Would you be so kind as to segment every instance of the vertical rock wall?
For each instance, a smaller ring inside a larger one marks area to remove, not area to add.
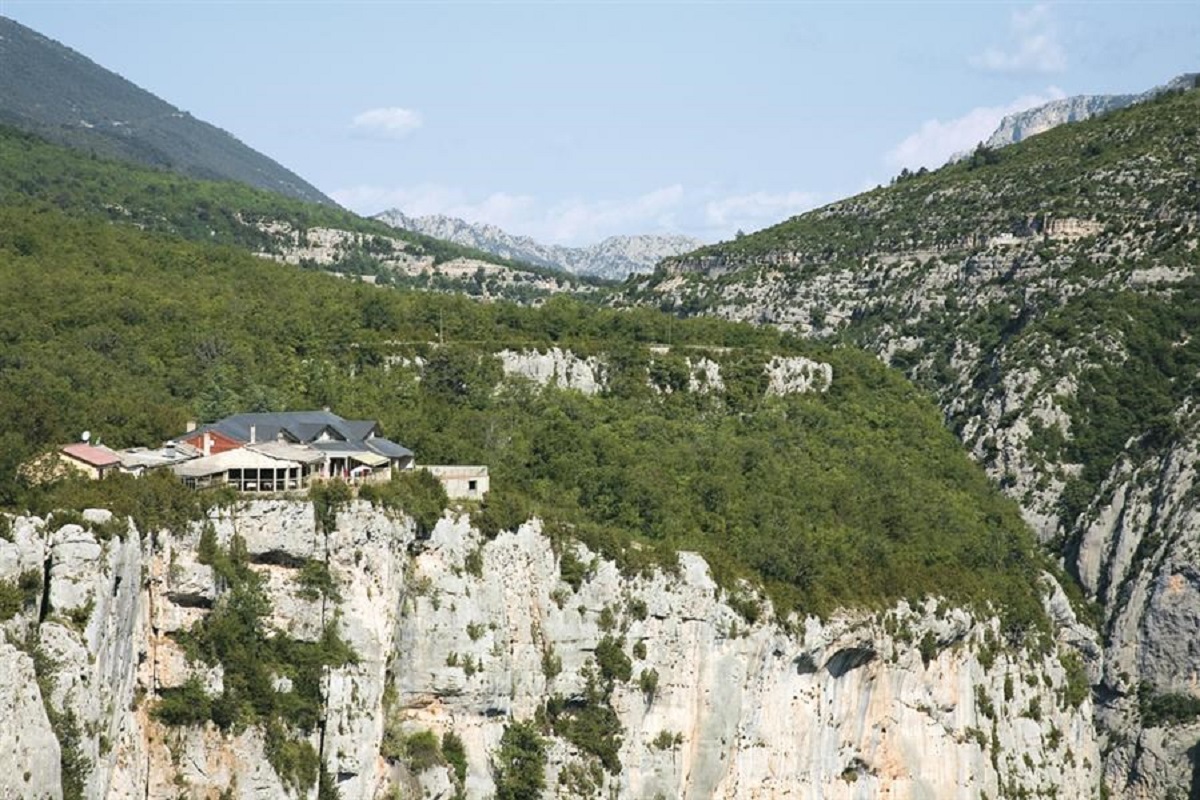
[[[253,568],[265,576],[272,605],[270,624],[299,640],[315,641],[331,623],[356,652],[356,662],[328,670],[323,681],[325,722],[311,739],[343,800],[385,797],[395,785],[433,797],[488,797],[494,792],[495,756],[506,724],[539,716],[549,697],[577,710],[598,671],[596,650],[615,643],[629,663],[629,679],[614,678],[604,701],[619,721],[613,770],[563,736],[549,736],[546,784],[555,796],[802,798],[1090,796],[1099,786],[1100,761],[1089,698],[1073,705],[1059,652],[1097,649],[1060,594],[1049,596],[1058,641],[1031,650],[1006,646],[999,622],[936,604],[804,621],[788,630],[768,622],[748,623],[715,585],[700,557],[682,553],[677,571],[632,578],[577,545],[565,545],[584,571],[575,588],[560,576],[560,559],[535,522],[485,542],[464,518],[443,518],[429,539],[417,541],[409,521],[356,502],[340,514],[335,532],[319,533],[308,503],[257,500],[212,518],[219,543],[242,536]],[[177,639],[217,603],[222,587],[210,568],[196,561],[200,527],[180,537],[163,532],[140,543],[135,535],[100,542],[84,527],[18,520],[15,543],[0,542],[0,563],[8,575],[49,556],[51,611],[40,625],[41,648],[59,661],[50,705],[76,714],[87,763],[84,797],[296,797],[268,765],[260,729],[222,732],[214,726],[166,727],[149,714],[158,694],[197,676],[213,695],[221,687],[220,669],[188,662]],[[36,774],[41,783],[17,796],[62,796],[54,779],[58,760],[29,657],[14,646],[0,646],[0,666],[14,679],[0,683],[0,706],[20,718],[21,740],[0,730],[0,756]],[[379,755],[386,731],[456,733],[465,744],[467,771],[461,786],[447,765],[416,769]],[[310,599],[296,579],[307,559],[327,560],[341,599]],[[37,627],[38,609],[6,623],[13,629]],[[0,770],[0,791],[8,790],[20,770]]]

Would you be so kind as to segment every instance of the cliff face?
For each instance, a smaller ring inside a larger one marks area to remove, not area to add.
[[[554,547],[535,521],[488,542],[462,518],[444,517],[428,539],[417,540],[408,521],[356,502],[339,514],[335,531],[318,534],[309,503],[259,500],[213,516],[216,540],[224,545],[241,536],[252,568],[264,577],[271,608],[266,623],[299,641],[317,641],[330,623],[357,654],[354,662],[327,669],[321,682],[322,723],[309,740],[342,798],[375,798],[400,786],[436,797],[492,795],[501,736],[511,721],[541,717],[549,731],[546,765],[547,791],[560,796],[681,797],[912,797],[1089,796],[1099,784],[1101,762],[1083,670],[1099,676],[1099,649],[1051,583],[1046,601],[1055,630],[1040,646],[1016,647],[999,621],[935,603],[777,625],[749,589],[734,599],[718,590],[701,558],[681,553],[677,571],[632,577],[570,542]],[[39,599],[5,623],[10,645],[0,646],[0,706],[12,721],[0,735],[0,795],[61,797],[65,782],[86,797],[316,796],[317,787],[298,787],[274,774],[260,727],[223,732],[212,724],[168,727],[150,713],[160,699],[195,676],[215,696],[224,678],[220,669],[186,659],[181,635],[223,602],[224,584],[196,558],[201,531],[101,540],[82,526],[17,519],[12,542],[0,540],[0,581],[37,568],[50,577],[44,603]],[[461,737],[467,766],[461,780],[442,758],[382,757],[389,744],[424,731]],[[303,590],[298,564],[326,562],[339,599],[319,599]],[[74,748],[67,776],[60,772],[57,746]],[[608,721],[599,735],[571,722],[585,718]]]
[[[1196,150],[1191,140],[1200,96],[1188,75],[1168,85],[1181,90],[1080,125],[1054,130],[970,164],[960,164],[826,207],[733,243],[669,262],[641,287],[656,305],[668,299],[680,309],[779,325],[807,335],[853,340],[935,394],[949,424],[1001,488],[1021,505],[1025,518],[1096,602],[1107,668],[1097,689],[1098,723],[1106,738],[1106,782],[1120,797],[1161,796],[1200,791],[1195,744],[1200,733],[1200,653],[1190,646],[1197,617],[1195,454],[1200,446],[1194,384],[1200,351],[1193,349],[1200,231],[1195,205]]]
[[[1169,447],[1140,458],[1128,454],[1114,467],[1105,485],[1105,500],[1097,503],[1084,515],[1083,532],[1078,548],[1079,572],[1088,591],[1095,594],[1106,608],[1104,689],[1097,710],[1099,724],[1106,729],[1127,734],[1114,736],[1105,769],[1109,785],[1131,796],[1168,796],[1185,788],[1196,791],[1196,743],[1200,738],[1200,726],[1190,713],[1178,715],[1160,710],[1162,703],[1189,704],[1200,689],[1197,678],[1198,651],[1195,634],[1200,628],[1200,576],[1195,555],[1200,551],[1200,523],[1198,467],[1200,463],[1200,420],[1190,402],[1176,412],[1179,436]]]

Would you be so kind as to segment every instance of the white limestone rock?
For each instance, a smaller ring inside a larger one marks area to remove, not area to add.
[[[62,797],[59,743],[51,728],[36,681],[33,662],[26,654],[0,638],[0,751],[0,798],[50,798],[58,800]]]
[[[95,585],[101,568],[102,548],[91,532],[73,524],[67,524],[51,536],[50,608],[61,613],[84,609],[88,602],[94,602]]]
[[[623,639],[634,677],[614,687],[610,702],[622,725],[621,772],[605,777],[604,795],[617,797],[816,798],[897,796],[998,797],[1002,788],[1087,797],[1098,783],[1100,758],[1088,699],[1078,709],[1060,702],[1067,677],[1055,654],[1000,647],[1000,622],[930,601],[916,608],[901,603],[884,614],[851,613],[779,627],[769,616],[749,625],[725,600],[700,556],[680,553],[678,571],[631,578],[580,546],[570,545],[589,571],[576,592],[560,578],[560,560],[536,520],[486,541],[465,517],[445,517],[419,545],[409,520],[356,501],[340,512],[336,530],[317,536],[309,503],[254,500],[215,514],[212,523],[225,544],[235,531],[247,541],[254,568],[267,576],[275,627],[296,632],[332,624],[357,653],[357,662],[330,669],[321,683],[326,707],[322,759],[344,800],[375,800],[404,777],[378,753],[385,726],[385,696],[404,731],[456,732],[467,746],[466,796],[481,799],[494,793],[492,760],[507,722],[533,717],[548,695],[579,695],[598,644],[606,636]],[[97,559],[77,559],[69,547],[60,552],[94,576],[95,608],[84,630],[53,620],[40,626],[43,646],[62,665],[51,702],[74,711],[85,729],[105,731],[88,742],[88,797],[176,796],[297,797],[269,768],[258,729],[223,734],[210,725],[168,730],[151,717],[155,692],[200,674],[214,695],[221,681],[206,665],[190,664],[160,626],[185,585],[189,596],[220,598],[190,554],[199,538],[199,526],[181,537],[164,531],[146,557],[147,582],[142,593],[140,542],[113,540]],[[298,602],[291,563],[327,555],[340,597]],[[567,741],[552,737],[547,768],[548,786],[588,759]],[[1047,599],[1062,648],[1082,637],[1066,599],[1050,585]],[[432,796],[453,795],[450,773],[438,767],[412,778]],[[649,699],[637,684],[643,670],[657,671],[657,689]],[[185,609],[195,622],[210,610],[199,603]],[[917,644],[926,638],[936,644],[923,658]],[[146,698],[134,703],[134,683]],[[75,531],[58,543],[77,543]]]
[[[832,385],[833,377],[832,365],[797,356],[788,357],[774,356],[766,367],[769,382],[766,392],[768,396],[778,396],[811,392],[823,393]]]
[[[603,389],[606,379],[606,369],[602,361],[596,357],[581,358],[554,346],[544,353],[536,350],[516,351],[504,350],[496,354],[500,359],[505,374],[522,377],[542,386],[553,385],[559,388],[573,389],[589,395],[597,394]]]

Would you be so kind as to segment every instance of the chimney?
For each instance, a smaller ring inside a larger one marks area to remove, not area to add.
[[[251,425],[249,429],[250,444],[256,444],[256,425]]]
[[[195,431],[197,427],[197,420],[188,420],[186,424],[185,433],[191,433]]]
[[[210,434],[206,433],[203,435],[202,446],[203,455],[208,456],[211,454],[212,442],[212,438]]]

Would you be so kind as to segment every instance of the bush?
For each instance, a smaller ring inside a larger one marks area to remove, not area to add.
[[[562,550],[559,567],[562,580],[569,585],[574,592],[578,592],[583,584],[591,575],[591,565],[580,560],[572,547],[568,546]]]
[[[931,631],[927,631],[923,636],[919,643],[919,650],[923,664],[927,668],[932,660],[936,658],[939,651],[939,646],[937,638]]]
[[[681,745],[683,741],[683,737],[681,733],[673,733],[667,730],[661,730],[651,742],[651,746],[657,749],[662,750],[673,749]]]
[[[185,726],[200,725],[208,721],[211,715],[211,702],[198,676],[192,676],[180,687],[160,690],[160,699],[151,712],[153,717],[164,724],[175,726]]]
[[[468,767],[465,746],[461,738],[452,731],[448,731],[442,736],[441,751],[446,761],[451,767],[460,787],[465,780]]]
[[[598,685],[595,673],[588,667],[584,670],[585,688],[582,697],[574,697],[568,700],[559,695],[554,695],[547,700],[541,712],[546,723],[554,733],[564,738],[580,750],[596,757],[606,770],[614,774],[620,773],[621,767],[619,752],[624,729],[609,702],[612,686],[610,681],[603,686]]]
[[[153,470],[138,478],[124,473],[113,473],[100,480],[73,477],[52,485],[41,502],[46,508],[77,512],[90,508],[105,508],[112,512],[114,518],[131,518],[140,532],[148,534],[165,529],[181,535],[190,523],[204,518],[208,509],[222,498],[217,495],[197,492],[188,488],[168,470]],[[116,521],[94,527],[78,517],[71,519],[86,528],[94,529],[100,539],[124,533],[124,525]],[[64,519],[59,513],[55,519]]]
[[[644,600],[640,598],[634,598],[628,603],[627,610],[629,614],[634,620],[643,621],[647,618],[648,612],[647,606]]]
[[[658,686],[659,676],[655,669],[651,668],[642,671],[639,676],[639,687],[644,696],[647,703],[652,702],[656,695]]]
[[[285,786],[299,793],[307,794],[317,782],[320,769],[319,756],[309,741],[292,738],[280,722],[272,722],[266,726],[264,751],[268,761]]]
[[[417,774],[434,767],[445,763],[439,741],[432,731],[426,730],[411,734],[404,741],[404,756],[411,772]]]
[[[1144,726],[1152,728],[1167,725],[1187,724],[1200,717],[1200,697],[1182,693],[1158,692],[1149,683],[1142,683],[1138,690],[1138,701]]]
[[[1071,707],[1078,708],[1091,694],[1090,680],[1085,665],[1077,652],[1073,651],[1067,651],[1061,655],[1060,659],[1066,674],[1066,683],[1064,693],[1064,700]]]
[[[367,484],[360,489],[359,496],[375,505],[402,512],[414,520],[418,535],[425,538],[429,535],[449,504],[443,485],[433,474],[423,469],[414,469],[394,472],[390,481],[384,484]]]
[[[472,523],[488,538],[495,538],[501,531],[514,531],[533,516],[529,503],[524,497],[503,488],[493,488],[482,502],[478,511],[472,515]]]
[[[595,656],[602,679],[610,685],[615,679],[624,682],[630,681],[632,674],[632,663],[629,657],[624,651],[625,642],[624,638],[614,639],[610,636],[606,636],[596,645]]]
[[[509,723],[503,732],[495,761],[496,779],[496,800],[537,800],[545,786],[546,744],[531,721]]]
[[[197,560],[200,564],[212,566],[221,555],[215,528],[210,521],[206,521],[202,529],[197,550]]]
[[[296,580],[300,587],[299,593],[302,598],[313,601],[324,597],[335,603],[340,601],[341,597],[337,584],[326,562],[321,560],[313,559],[307,559],[296,576]]]
[[[226,587],[210,613],[178,637],[190,658],[223,667],[223,694],[210,700],[210,719],[224,730],[257,723],[270,727],[281,763],[294,764],[297,750],[283,740],[288,738],[284,724],[305,734],[313,730],[320,720],[322,675],[327,668],[355,662],[356,654],[337,634],[335,621],[330,621],[317,642],[303,642],[267,628],[265,621],[271,609],[261,576],[249,567],[244,539],[235,534],[227,551],[214,544],[206,557]],[[273,684],[277,677],[287,677],[293,684],[289,692],[276,692]]]
[[[15,581],[0,581],[0,622],[4,622],[16,616],[21,610],[24,604],[24,596]]]
[[[482,547],[475,547],[467,553],[464,559],[464,568],[466,572],[476,578],[482,578],[484,561]]]
[[[314,519],[318,533],[332,533],[336,528],[337,515],[353,498],[353,490],[346,482],[336,479],[321,483],[314,483],[310,486],[309,495],[314,511]]]
[[[542,652],[542,669],[544,677],[548,680],[552,680],[560,674],[562,670],[562,658],[551,650],[547,648]]]

